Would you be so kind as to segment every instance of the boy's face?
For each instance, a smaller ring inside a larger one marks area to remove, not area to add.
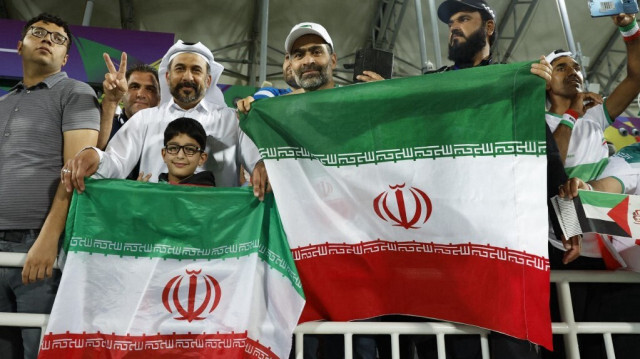
[[[196,140],[185,134],[179,134],[171,139],[162,150],[163,161],[167,164],[169,181],[174,182],[179,182],[193,175],[197,167],[203,165],[207,158],[207,154],[200,147]],[[176,151],[177,146],[177,153],[169,153]],[[197,149],[196,152],[192,150]]]

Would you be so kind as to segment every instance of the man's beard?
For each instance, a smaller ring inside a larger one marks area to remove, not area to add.
[[[323,68],[316,64],[308,66],[302,66],[299,72],[295,72],[295,79],[298,84],[302,88],[307,91],[315,91],[329,82],[328,72],[327,70],[329,65]],[[313,70],[318,72],[318,75],[310,76],[303,78],[303,73],[308,70]]]
[[[177,100],[182,103],[187,104],[193,103],[201,98],[202,90],[196,82],[182,82],[173,87],[170,91],[171,95]],[[193,92],[190,94],[183,95],[180,90],[185,87],[193,88]]]
[[[465,37],[466,41],[454,43],[450,40],[449,47],[449,53],[448,58],[456,64],[468,64],[474,62],[474,57],[485,47],[487,34],[485,27],[482,26],[467,37]],[[456,34],[464,36],[460,30]]]

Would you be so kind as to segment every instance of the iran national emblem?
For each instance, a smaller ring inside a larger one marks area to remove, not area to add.
[[[635,210],[632,215],[633,217],[634,223],[639,224],[640,224],[640,210]]]
[[[216,279],[209,275],[198,276],[202,270],[185,270],[189,278],[187,289],[187,296],[181,295],[180,290],[182,286],[183,275],[179,275],[172,278],[165,286],[162,295],[162,300],[165,307],[170,313],[176,311],[182,316],[173,318],[179,320],[186,320],[190,322],[194,320],[203,320],[207,314],[211,313],[216,308],[219,303],[221,295],[220,286]],[[199,284],[204,284],[205,288],[204,293],[198,293]],[[186,298],[186,309],[183,303]],[[204,312],[205,316],[202,316]]]
[[[432,206],[431,201],[425,192],[415,187],[406,188],[404,183],[400,185],[388,186],[392,190],[383,192],[374,199],[373,206],[376,214],[382,219],[389,222],[395,222],[394,226],[399,226],[408,229],[416,229],[421,227],[415,225],[426,223],[432,212]]]

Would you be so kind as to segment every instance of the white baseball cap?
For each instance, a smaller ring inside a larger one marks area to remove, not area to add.
[[[308,22],[304,22],[296,25],[292,28],[290,32],[285,41],[285,51],[290,54],[291,48],[296,40],[302,36],[310,34],[317,35],[321,37],[331,47],[332,51],[334,47],[332,40],[327,31],[322,25],[315,23]]]
[[[563,57],[572,57],[573,59],[573,55],[571,52],[560,49],[558,49],[545,56],[546,61],[550,64],[555,60],[558,58]]]

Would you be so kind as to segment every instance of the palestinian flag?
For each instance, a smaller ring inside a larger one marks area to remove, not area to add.
[[[579,190],[579,195],[571,200],[557,197],[553,197],[553,204],[566,237],[592,232],[623,237],[640,238],[640,196]]]
[[[547,254],[546,172],[544,110],[544,81],[530,73],[530,63],[492,66],[364,84],[258,101],[241,125],[258,146],[265,161],[283,223],[308,300],[300,321],[324,319],[338,321],[367,318],[388,314],[408,314],[470,324],[494,330],[551,347],[551,327],[549,311],[549,264]]]
[[[87,180],[86,193],[74,195],[68,217],[64,247],[67,255],[61,282],[38,358],[176,358],[180,357],[253,358],[286,358],[290,353],[292,333],[304,305],[302,288],[272,197],[268,196],[260,203],[249,189],[225,189],[178,186],[119,180]]]

